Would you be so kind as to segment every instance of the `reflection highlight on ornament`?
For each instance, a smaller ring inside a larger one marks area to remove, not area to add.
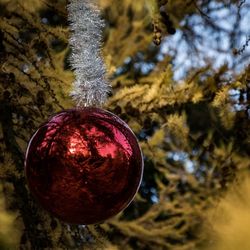
[[[77,154],[77,152],[85,156],[86,157],[88,156],[87,145],[86,141],[84,141],[81,137],[80,139],[80,134],[76,132],[74,132],[74,134],[69,138],[68,153],[72,155]]]
[[[64,111],[51,118],[47,123],[40,127],[31,140],[27,150],[25,167],[28,183],[31,191],[35,197],[44,208],[65,222],[77,224],[87,224],[96,223],[107,219],[116,214],[126,207],[133,198],[139,186],[142,176],[143,165],[141,152],[135,136],[126,124],[116,116],[106,111],[95,108],[86,108],[81,110],[78,109],[74,110]]]

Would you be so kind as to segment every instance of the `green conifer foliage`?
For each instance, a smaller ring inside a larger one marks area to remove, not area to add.
[[[127,122],[137,136],[143,152],[145,169],[142,185],[135,199],[128,208],[117,216],[100,225],[82,226],[74,226],[65,224],[52,217],[37,204],[29,193],[24,174],[24,156],[28,141],[40,124],[57,111],[75,106],[69,95],[72,90],[73,74],[69,65],[71,51],[68,44],[70,34],[67,19],[66,0],[0,0],[0,146],[0,249],[105,249],[116,250],[129,249],[186,250],[201,249],[211,243],[210,237],[213,230],[206,218],[206,212],[217,204],[231,186],[241,182],[240,174],[249,172],[250,132],[250,68],[247,63],[249,51],[247,45],[240,41],[240,34],[249,35],[240,25],[232,31],[225,31],[214,14],[219,8],[229,9],[235,17],[233,25],[237,25],[243,17],[242,11],[250,8],[244,1],[199,1],[171,0],[167,1],[153,0],[100,0],[100,7],[106,26],[103,32],[103,57],[113,89],[104,108],[113,112]],[[175,76],[175,61],[182,53],[180,46],[163,53],[162,48],[165,42],[177,35],[182,32],[176,43],[187,41],[191,64],[201,55],[206,63],[183,70],[184,78],[178,81]],[[213,62],[199,48],[206,38],[202,35],[222,34],[232,40],[229,51],[223,52],[218,47],[224,41],[218,36],[214,41],[217,55],[228,53],[234,63],[222,64],[218,67],[214,67]],[[207,28],[208,34],[202,28],[198,29],[197,17]],[[237,65],[244,65],[238,71]]]

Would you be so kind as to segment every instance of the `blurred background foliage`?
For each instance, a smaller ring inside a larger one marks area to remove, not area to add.
[[[67,19],[66,0],[0,0],[0,81],[1,85],[0,106],[1,125],[0,130],[0,249],[132,249],[183,250],[212,248],[229,249],[220,245],[218,236],[223,228],[220,223],[216,224],[209,211],[218,205],[226,197],[226,201],[232,186],[249,196],[247,183],[241,190],[242,173],[248,173],[250,165],[250,133],[250,75],[248,43],[250,39],[250,5],[249,1],[211,0],[207,1],[193,0],[188,1],[180,0],[100,0],[100,6],[107,26],[103,33],[103,54],[113,89],[105,108],[115,113],[128,123],[136,134],[143,150],[145,169],[143,180],[139,191],[133,203],[119,215],[100,225],[84,226],[73,226],[62,223],[42,210],[29,194],[23,171],[24,156],[28,141],[36,129],[50,116],[60,110],[74,105],[68,95],[74,77],[69,64],[68,58],[71,52],[68,43],[69,33]],[[231,209],[237,213],[243,210]],[[232,203],[238,202],[233,198]]]

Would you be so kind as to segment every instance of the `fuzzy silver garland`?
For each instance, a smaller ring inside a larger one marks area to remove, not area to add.
[[[69,42],[72,49],[72,53],[70,59],[71,66],[75,74],[75,81],[73,85],[73,89],[70,95],[75,100],[78,107],[93,106],[101,106],[106,101],[110,88],[106,78],[106,68],[103,60],[101,56],[102,34],[104,23],[100,16],[100,11],[95,0],[71,0],[68,5],[68,19],[70,23],[70,28],[72,33]]]

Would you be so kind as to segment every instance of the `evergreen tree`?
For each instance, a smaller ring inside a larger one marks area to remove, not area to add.
[[[74,105],[69,95],[74,77],[70,65],[71,50],[68,43],[70,35],[67,19],[67,0],[0,0],[0,115],[1,119],[0,134],[0,249],[162,249],[181,250],[202,249],[208,245],[215,246],[212,223],[207,220],[206,212],[217,204],[231,186],[241,184],[241,173],[248,173],[250,165],[249,153],[250,149],[250,83],[249,50],[248,46],[250,30],[246,27],[250,20],[250,6],[247,1],[219,0],[204,1],[194,0],[187,1],[181,0],[100,0],[100,6],[105,25],[103,32],[103,57],[113,89],[104,107],[116,114],[129,124],[137,136],[144,155],[144,176],[139,192],[130,206],[117,216],[99,225],[82,226],[68,225],[59,221],[41,208],[29,193],[24,173],[24,156],[30,138],[37,128],[53,114],[62,109],[70,108]]]

